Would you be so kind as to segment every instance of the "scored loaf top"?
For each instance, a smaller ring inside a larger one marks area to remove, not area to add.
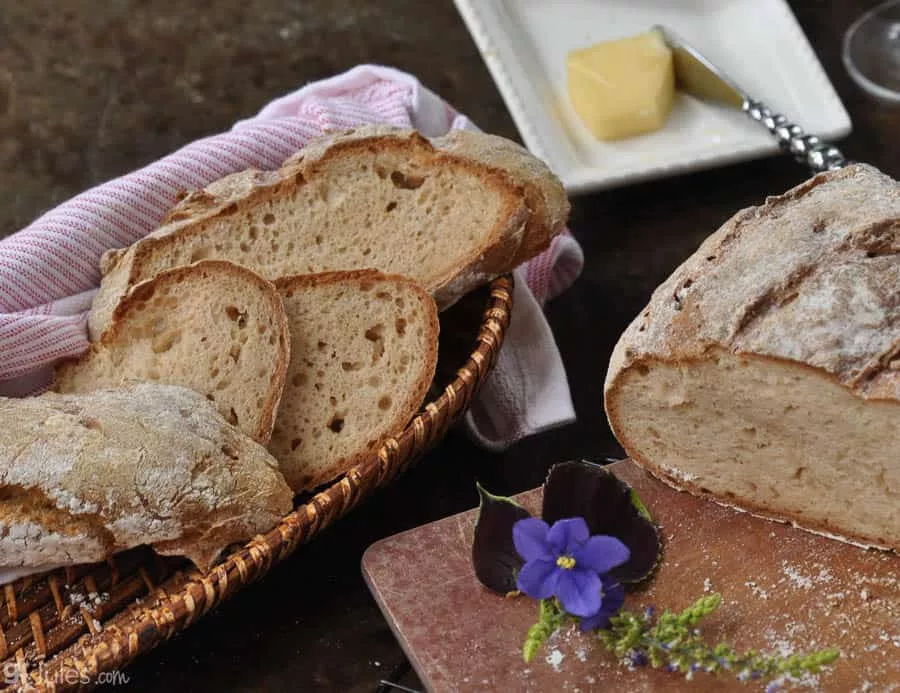
[[[824,370],[858,394],[867,398],[900,399],[900,183],[870,166],[857,163],[839,170],[820,174],[780,196],[770,197],[764,204],[739,211],[717,231],[654,292],[649,304],[624,332],[614,352],[605,387],[610,388],[617,374],[644,359],[680,361],[702,358],[709,346],[791,360]]]

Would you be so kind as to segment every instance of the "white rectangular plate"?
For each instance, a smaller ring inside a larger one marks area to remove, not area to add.
[[[744,114],[678,94],[669,119],[661,131],[616,142],[598,142],[584,126],[569,103],[566,88],[565,54],[601,41],[642,33],[657,23],[665,25],[701,51],[748,92],[808,131],[830,140],[848,135],[851,128],[850,118],[785,0],[455,0],[529,150],[546,161],[573,194],[769,155],[780,151],[767,131]]]

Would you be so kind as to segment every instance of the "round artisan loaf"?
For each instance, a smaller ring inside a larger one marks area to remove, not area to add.
[[[900,184],[868,165],[856,165],[820,175],[761,206],[740,211],[710,238],[654,292],[649,304],[626,330],[614,351],[605,386],[606,408],[611,426],[630,457],[670,484],[755,512],[866,544],[900,550]]]

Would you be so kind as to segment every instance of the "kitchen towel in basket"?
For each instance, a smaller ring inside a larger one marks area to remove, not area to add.
[[[19,232],[0,242],[0,395],[23,395],[37,392],[48,385],[56,359],[79,354],[88,347],[85,317],[100,278],[98,262],[105,249],[127,246],[156,228],[183,189],[198,189],[228,174],[248,168],[274,169],[313,138],[325,132],[376,122],[416,128],[427,136],[438,136],[453,128],[476,129],[472,123],[406,73],[384,67],[363,65],[337,76],[304,87],[267,105],[253,118],[239,122],[230,131],[193,142],[152,164],[89,190],[56,207]],[[499,450],[526,436],[575,419],[562,360],[542,310],[543,302],[564,290],[576,279],[584,262],[580,246],[569,234],[563,234],[542,254],[517,269],[512,325],[496,366],[466,418],[467,430],[484,446]]]

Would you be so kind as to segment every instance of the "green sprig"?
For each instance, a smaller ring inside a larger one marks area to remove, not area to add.
[[[647,665],[682,673],[690,680],[698,672],[716,673],[731,672],[743,681],[752,679],[784,681],[788,677],[796,678],[808,674],[815,674],[838,659],[840,652],[834,648],[787,656],[768,655],[752,650],[740,653],[727,643],[707,644],[697,626],[703,619],[716,611],[721,604],[721,595],[711,594],[700,598],[681,612],[665,611],[656,618],[651,608],[639,614],[623,610],[612,617],[607,628],[597,631],[600,642],[618,658],[631,666]],[[539,621],[529,629],[523,650],[526,662],[530,661],[545,641],[569,619],[575,619],[563,611],[556,600],[542,600],[540,604]]]
[[[536,653],[551,635],[561,628],[567,617],[556,599],[542,599],[539,604],[539,621],[529,628],[523,648],[523,658],[526,663],[530,662]]]

